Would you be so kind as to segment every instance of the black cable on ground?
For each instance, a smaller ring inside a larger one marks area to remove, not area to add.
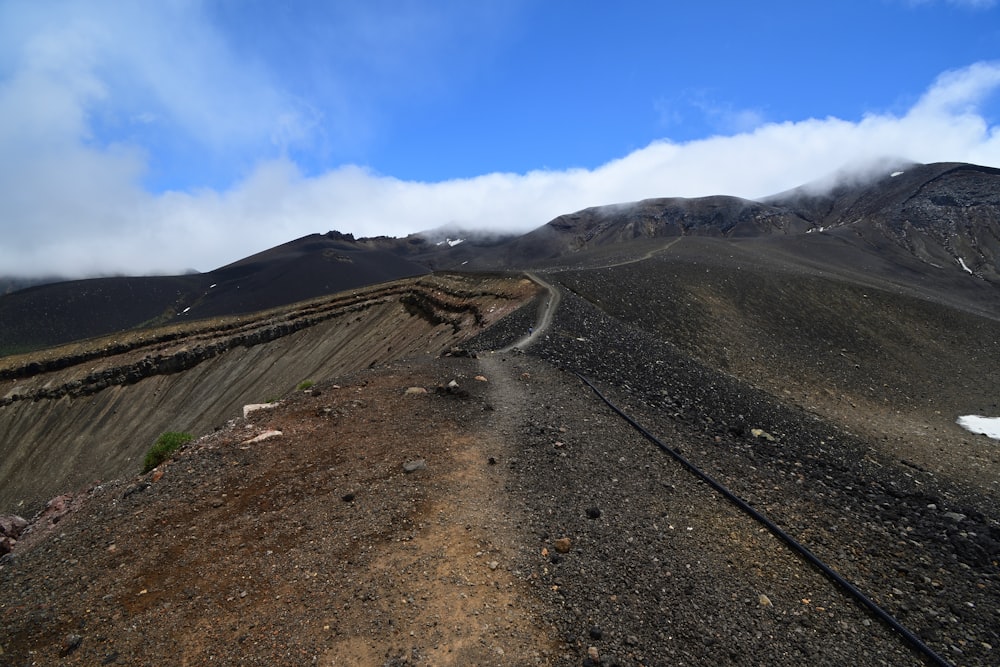
[[[593,390],[598,397],[639,432],[695,475],[708,484],[745,513],[763,525],[772,533],[817,568],[827,577],[856,599],[880,620],[904,638],[914,648],[936,665],[943,667],[952,667],[950,663],[936,653],[917,636],[905,627],[894,617],[863,593],[859,589],[822,561],[804,546],[769,519],[673,449],[668,446],[608,399],[585,377],[576,372],[577,377]]]

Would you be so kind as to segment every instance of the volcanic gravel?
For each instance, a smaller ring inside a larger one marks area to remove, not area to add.
[[[531,353],[563,369],[588,376],[641,423],[760,510],[900,620],[946,659],[961,664],[995,664],[1000,622],[1000,533],[985,498],[979,506],[967,504],[967,492],[945,488],[932,475],[885,459],[865,443],[803,411],[782,405],[767,395],[681,355],[677,350],[600,312],[584,300],[565,294],[552,331]],[[590,436],[577,442],[580,462],[556,474],[567,494],[554,506],[576,505],[564,518],[578,528],[595,525],[583,513],[587,506],[615,508],[623,521],[603,535],[601,554],[587,564],[588,591],[625,591],[629,607],[589,594],[568,603],[604,627],[641,639],[647,657],[712,662],[862,664],[897,664],[913,660],[895,636],[874,637],[876,623],[795,557],[791,557],[649,443],[634,437],[633,442],[602,442],[611,430],[588,428]],[[668,520],[673,530],[704,539],[694,550],[674,545],[685,556],[677,563],[660,533]],[[706,645],[693,654],[671,643],[682,631],[685,637],[704,636]],[[670,514],[684,509],[699,514],[709,525],[683,525]],[[802,585],[796,592],[784,590],[777,605],[769,588],[778,583]],[[578,422],[583,408],[572,408],[560,418]],[[759,608],[759,594],[766,595],[774,607]],[[727,555],[697,557],[698,549]]]

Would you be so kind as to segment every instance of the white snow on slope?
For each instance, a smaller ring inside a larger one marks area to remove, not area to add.
[[[973,271],[965,264],[964,260],[960,257],[959,256],[958,261],[959,263],[964,270],[970,274],[973,274]]]
[[[982,434],[995,439],[1000,440],[1000,418],[993,418],[974,415],[961,416],[956,420],[959,425],[973,433]]]

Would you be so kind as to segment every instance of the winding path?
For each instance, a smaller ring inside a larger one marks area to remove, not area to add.
[[[530,333],[506,347],[497,351],[502,352],[508,352],[514,349],[525,349],[534,343],[539,337],[545,333],[551,324],[553,316],[561,298],[559,290],[535,273],[529,272],[525,274],[532,280],[547,290],[550,297],[538,305],[538,309],[536,323]]]

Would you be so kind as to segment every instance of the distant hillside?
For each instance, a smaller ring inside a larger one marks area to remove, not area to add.
[[[27,278],[12,276],[0,276],[0,296],[31,287],[56,282],[60,282],[65,280],[65,278],[54,277],[32,278]]]
[[[0,297],[0,355],[18,353],[136,328],[204,318],[252,313],[346,290],[428,273],[428,268],[385,250],[368,248],[351,237],[332,232],[325,235],[314,234],[273,248],[207,273],[157,277],[118,277],[60,282],[33,287]]]
[[[552,262],[562,263],[580,252],[591,252],[634,241],[694,236],[729,238],[791,237],[822,232],[837,235],[862,252],[873,251],[912,258],[933,268],[949,267],[993,283],[1000,283],[1000,169],[957,163],[885,165],[885,171],[861,181],[846,178],[839,184],[832,178],[757,201],[725,196],[693,198],[655,198],[632,203],[595,207],[559,216],[547,224],[512,241],[483,253],[473,262],[473,266],[541,266]]]

